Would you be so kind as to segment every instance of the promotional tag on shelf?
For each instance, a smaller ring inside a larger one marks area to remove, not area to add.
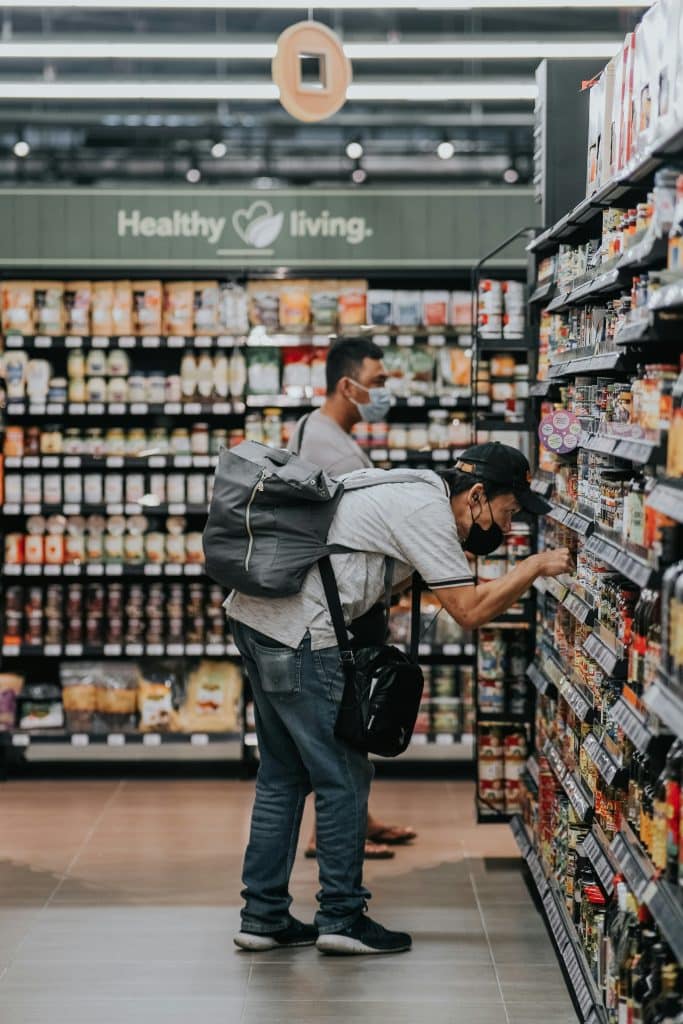
[[[568,454],[577,448],[582,431],[580,423],[575,414],[564,410],[558,410],[544,416],[539,425],[538,434],[540,442],[548,451],[557,454]]]

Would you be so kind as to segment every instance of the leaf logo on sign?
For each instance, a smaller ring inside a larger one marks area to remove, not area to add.
[[[284,220],[284,212],[275,214],[270,203],[263,200],[258,200],[247,209],[238,209],[233,215],[232,221],[235,231],[245,243],[251,247],[261,249],[270,246],[277,238],[281,232]]]

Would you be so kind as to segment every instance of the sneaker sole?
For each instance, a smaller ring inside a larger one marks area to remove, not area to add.
[[[412,943],[388,949],[375,948],[364,943],[360,940],[345,936],[333,934],[320,936],[316,944],[318,950],[322,953],[328,955],[384,955],[409,951],[412,947]]]
[[[316,939],[303,940],[296,942],[284,943],[280,943],[269,936],[246,933],[239,933],[233,940],[235,945],[242,950],[250,952],[263,952],[275,949],[289,949],[315,945]]]

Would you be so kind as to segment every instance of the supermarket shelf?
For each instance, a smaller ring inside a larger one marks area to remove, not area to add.
[[[532,663],[527,667],[526,675],[537,691],[541,695],[547,694],[552,697],[555,695],[557,689],[555,685],[544,673],[537,665]]]
[[[664,285],[651,296],[648,303],[648,308],[653,311],[657,311],[677,309],[683,308],[683,277]]]
[[[601,267],[591,274],[587,275],[586,279],[572,289],[566,300],[567,306],[579,305],[587,302],[599,295],[605,295],[619,290],[622,286],[619,269],[615,264],[608,269]]]
[[[554,488],[554,479],[548,479],[535,475],[531,482],[531,490],[535,493],[539,494],[547,499]]]
[[[476,645],[469,643],[465,644],[455,643],[438,644],[420,643],[418,647],[418,657],[452,658],[456,658],[463,664],[469,664],[473,662],[476,654]],[[396,643],[392,645],[404,653],[408,652],[408,645],[400,643]]]
[[[564,377],[597,373],[610,370],[623,370],[624,352],[614,351],[571,359],[549,365],[549,377],[554,379]]]
[[[646,905],[678,960],[683,960],[683,899],[678,889],[661,878],[657,879],[654,867],[635,835],[628,825],[624,824],[611,845],[611,852],[628,885],[638,900]]]
[[[132,644],[110,643],[97,645],[79,644],[49,644],[45,645],[19,644],[6,644],[1,647],[2,658],[23,658],[30,657],[53,658],[82,658],[93,659],[131,657],[239,657],[239,651],[233,643],[195,643]]]
[[[547,740],[543,751],[557,780],[566,794],[579,819],[586,824],[590,824],[593,814],[593,799],[583,784],[565,764],[560,753],[554,745],[551,740]]]
[[[580,435],[578,447],[598,454],[611,455],[641,464],[647,464],[660,449],[660,443],[640,437],[636,438],[598,434],[585,432]]]
[[[196,577],[204,574],[203,565],[194,563],[182,564],[168,563],[164,564],[136,563],[96,563],[51,565],[11,564],[5,563],[2,567],[2,573],[5,577],[46,578],[63,577],[67,579],[86,577],[172,577],[185,576]]]
[[[555,521],[584,537],[588,535],[594,528],[594,522],[590,519],[562,505],[555,505],[546,515]]]
[[[659,733],[657,729],[651,725],[647,718],[626,696],[622,695],[608,711],[608,717],[619,725],[622,730],[639,752],[644,753],[649,749],[650,745]]]
[[[533,430],[533,424],[527,420],[515,421],[506,421],[489,417],[474,421],[474,427],[478,430],[513,432],[523,432]]]
[[[614,339],[617,346],[625,346],[631,344],[638,344],[657,340],[653,328],[652,319],[648,318],[635,323],[628,323],[617,332]]]
[[[190,349],[231,348],[250,344],[244,334],[195,335],[27,335],[8,334],[5,338],[6,349],[68,349],[90,348],[107,350],[112,349]],[[306,344],[329,345],[328,335],[315,336],[315,342],[311,335],[303,336],[277,334],[269,337],[268,344],[274,347]]]
[[[531,755],[527,760],[525,768],[527,773],[537,788],[538,788],[540,779],[540,771],[537,759],[536,759],[535,755]]]
[[[147,402],[123,403],[100,403],[48,402],[44,404],[38,404],[14,400],[9,400],[6,407],[6,414],[8,418],[27,416],[36,419],[70,417],[105,417],[114,418],[125,417],[158,416],[162,415],[180,417],[244,415],[245,405],[243,401],[187,402],[168,402],[157,404],[151,404]],[[264,403],[280,405],[288,401],[286,397],[278,396],[278,401]]]
[[[571,708],[574,712],[576,716],[581,722],[588,723],[592,721],[594,716],[593,702],[576,683],[565,676],[559,689],[560,694],[565,701]]]
[[[611,851],[608,840],[604,833],[598,824],[594,822],[590,831],[583,840],[581,844],[585,855],[589,860],[603,889],[608,897],[614,893],[614,877],[618,870]]]
[[[550,380],[545,380],[541,381],[538,381],[530,386],[529,393],[530,397],[546,397],[553,386],[554,386],[554,382]]]
[[[676,737],[683,740],[683,689],[675,681],[668,678],[660,668],[656,678],[644,695],[644,702],[648,709],[653,712]]]
[[[147,747],[156,747],[169,745],[188,744],[195,747],[205,747],[212,743],[241,742],[241,736],[236,733],[142,733],[138,732],[122,733],[72,733],[50,730],[25,732],[17,731],[0,733],[0,743],[7,744],[19,749],[25,749],[33,745],[52,744],[59,744],[81,749],[93,745],[119,747],[141,745]]]
[[[577,621],[585,625],[592,625],[595,617],[595,612],[592,606],[585,601],[577,594],[570,590],[565,596],[562,602],[563,605]]]
[[[564,972],[575,1005],[584,1024],[606,1024],[606,1014],[573,924],[567,914],[562,895],[553,879],[548,877],[534,847],[531,835],[521,817],[517,814],[511,818],[511,829],[528,868],[542,906],[546,924]]]
[[[1,511],[4,516],[22,517],[26,516],[59,514],[69,516],[87,516],[95,514],[108,515],[130,515],[199,516],[206,517],[208,513],[208,504],[192,505],[181,503],[150,505],[135,502],[122,504],[90,504],[72,503],[13,505],[7,504],[2,507]]]
[[[626,659],[621,645],[613,646],[594,631],[584,642],[583,649],[600,667],[610,677],[622,677],[626,670]]]
[[[507,338],[503,337],[493,338],[477,336],[476,341],[477,348],[480,352],[515,351],[528,351],[532,343],[530,336],[526,335],[524,337],[514,338]]]
[[[628,271],[653,270],[662,268],[666,265],[668,240],[664,238],[658,238],[650,231],[646,230],[641,237],[625,250],[619,261],[618,266],[620,270]]]
[[[627,773],[624,767],[600,741],[593,731],[584,738],[583,748],[605,782],[610,786],[617,788],[623,788],[627,777]]]
[[[556,289],[556,283],[552,280],[550,280],[545,283],[537,287],[532,294],[529,300],[530,304],[543,303],[550,300],[554,297]]]
[[[218,455],[171,455],[151,454],[140,456],[124,456],[112,455],[108,456],[70,455],[56,455],[28,456],[19,457],[5,456],[4,462],[5,470],[60,470],[81,469],[92,471],[101,471],[109,469],[138,471],[148,469],[190,469],[215,468],[218,462]]]
[[[654,509],[679,523],[683,523],[683,480],[663,480],[658,482],[647,498],[647,504]]]
[[[421,450],[376,448],[368,450],[368,454],[372,462],[390,462],[395,463],[412,462],[440,464],[453,461],[460,457],[463,449],[437,449]]]
[[[422,762],[439,762],[450,761],[468,762],[472,761],[474,754],[474,739],[472,735],[455,736],[447,734],[437,735],[431,737],[426,734],[414,734],[408,749],[401,756],[401,761]],[[388,760],[373,755],[371,760]]]
[[[564,311],[567,307],[567,300],[570,293],[566,291],[558,292],[546,308],[548,313],[554,313]]]
[[[608,539],[594,532],[588,539],[585,548],[586,552],[593,555],[610,567],[625,576],[641,588],[648,586],[655,575],[655,569],[642,559],[621,548],[617,543]]]

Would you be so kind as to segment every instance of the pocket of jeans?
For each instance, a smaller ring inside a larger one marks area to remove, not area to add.
[[[300,649],[295,649],[280,645],[276,647],[265,646],[252,639],[251,646],[254,660],[258,670],[261,687],[264,692],[274,696],[293,696],[299,693],[301,689],[301,654]]]
[[[316,670],[326,685],[330,700],[336,705],[341,704],[345,683],[345,679],[338,648],[334,647],[311,652]]]

